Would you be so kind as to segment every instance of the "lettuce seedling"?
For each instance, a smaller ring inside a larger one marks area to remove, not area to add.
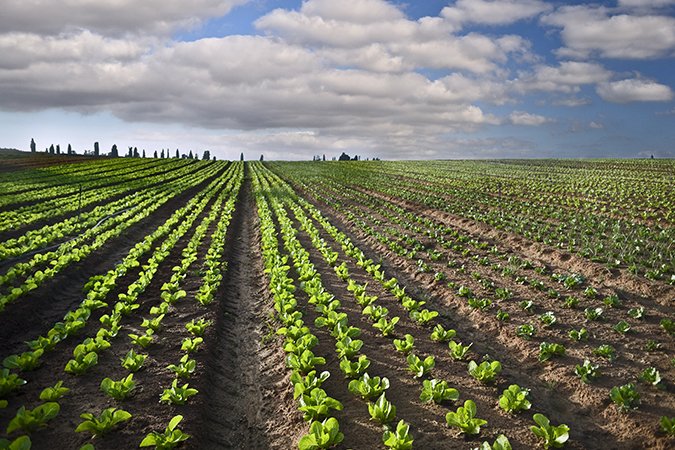
[[[552,311],[547,311],[539,316],[539,320],[542,324],[542,325],[546,327],[550,327],[551,326],[557,322],[557,318],[556,317]]]
[[[623,335],[627,333],[631,330],[631,326],[624,320],[622,320],[613,326],[613,330]]]
[[[616,352],[614,348],[610,345],[606,344],[603,344],[599,346],[593,351],[594,354],[605,358],[611,361],[612,360],[617,357],[616,356]]]
[[[427,309],[424,309],[420,311],[413,311],[410,313],[410,317],[417,322],[422,325],[426,325],[440,314],[436,311],[431,311]]]
[[[546,361],[555,356],[563,356],[565,353],[565,348],[562,344],[554,343],[550,343],[543,341],[540,345],[539,361],[542,362]]]
[[[291,381],[294,386],[294,399],[297,399],[304,394],[312,391],[313,389],[321,387],[324,381],[330,377],[330,373],[324,370],[321,374],[317,376],[317,372],[314,370],[304,376],[294,370],[291,375]]]
[[[23,372],[36,369],[41,363],[40,359],[44,352],[45,351],[41,349],[36,350],[6,357],[3,361],[3,366],[8,369],[18,370]]]
[[[129,338],[131,339],[132,343],[139,346],[144,349],[148,347],[153,341],[155,336],[153,330],[146,330],[146,333],[141,335],[132,334],[128,334]]]
[[[430,336],[433,341],[440,342],[447,342],[456,336],[456,331],[453,329],[445,330],[441,324],[437,324],[434,328]]]
[[[659,387],[662,380],[659,371],[654,367],[649,367],[644,369],[639,378],[646,383]]]
[[[467,354],[473,344],[463,345],[451,339],[448,344],[450,352],[450,356],[454,359],[458,361],[464,360]]]
[[[420,396],[420,400],[423,402],[433,402],[439,404],[445,401],[455,401],[459,399],[459,392],[457,389],[449,387],[446,380],[432,379],[430,380],[424,380],[422,390]]]
[[[176,415],[171,420],[163,433],[155,432],[150,433],[144,438],[139,447],[150,447],[154,446],[156,450],[168,450],[173,448],[190,438],[190,435],[182,432],[177,426],[182,421],[183,417],[182,415]]]
[[[398,317],[394,317],[390,320],[389,320],[382,316],[377,322],[373,324],[373,327],[380,330],[381,334],[386,337],[393,334],[395,325],[399,322],[400,318]]]
[[[501,309],[497,311],[496,316],[497,320],[501,321],[503,321],[501,322],[510,320],[510,316],[506,311],[502,311]]]
[[[192,335],[202,337],[207,327],[209,327],[213,322],[203,319],[196,321],[193,319],[184,326]]]
[[[376,322],[383,318],[387,316],[389,312],[387,308],[381,305],[375,305],[371,304],[362,309],[362,314],[368,316],[372,322]]]
[[[528,400],[529,390],[520,388],[520,386],[514,384],[505,389],[499,399],[499,406],[508,413],[515,413],[524,410],[530,409],[531,405],[530,401]]]
[[[641,307],[630,308],[627,313],[630,317],[634,319],[639,320],[644,318],[644,307],[640,306]]]
[[[0,369],[0,397],[4,397],[22,385],[26,384],[26,380],[20,378],[17,374],[11,373],[9,369]]]
[[[675,417],[662,416],[660,419],[660,424],[661,430],[665,433],[670,436],[675,436]]]
[[[85,420],[78,425],[75,431],[78,432],[87,432],[91,433],[93,437],[101,436],[109,432],[119,424],[128,421],[133,416],[126,411],[112,407],[104,409],[98,417],[91,413],[84,413],[79,416]]]
[[[143,319],[141,326],[143,328],[145,328],[154,332],[156,332],[160,329],[162,320],[163,320],[165,316],[166,315],[162,314],[158,316],[151,319]]]
[[[482,442],[480,446],[471,450],[512,450],[512,447],[508,439],[505,435],[501,434],[496,439],[492,445],[486,441]]]
[[[192,359],[189,359],[189,355],[185,354],[180,360],[178,365],[170,364],[167,368],[175,373],[177,377],[184,378],[188,378],[195,372],[196,368],[196,360]]]
[[[487,420],[476,418],[477,409],[474,400],[466,400],[463,406],[459,407],[456,412],[449,411],[446,415],[446,422],[449,426],[453,426],[459,428],[459,430],[467,435],[474,435],[480,433],[480,427],[487,424]]]
[[[346,378],[357,378],[361,376],[366,371],[370,364],[370,362],[365,355],[360,355],[357,361],[353,362],[347,359],[342,359],[340,362],[340,368],[345,375]]]
[[[468,371],[471,376],[482,383],[486,384],[492,382],[498,373],[500,373],[502,368],[500,361],[484,361],[480,364],[478,364],[473,360],[468,363]]]
[[[394,431],[386,429],[383,435],[383,442],[386,447],[395,450],[411,450],[413,447],[413,442],[414,440],[410,431],[410,425],[403,420],[400,420],[395,430]]]
[[[64,369],[65,372],[77,375],[80,375],[86,372],[92,367],[98,364],[98,353],[92,351],[79,358],[69,360],[66,365]]]
[[[133,373],[139,371],[142,367],[148,355],[142,354],[138,354],[131,348],[127,353],[124,358],[121,359],[121,366]]]
[[[366,371],[359,379],[351,380],[348,386],[349,391],[365,400],[371,400],[380,396],[390,385],[389,380],[385,377],[376,376],[371,378]]]
[[[429,355],[422,361],[417,355],[413,354],[409,354],[407,358],[408,366],[409,370],[413,373],[414,378],[420,378],[426,376],[431,370],[435,365],[435,360],[434,356]]]
[[[31,410],[25,408],[25,406],[21,406],[17,412],[14,418],[12,418],[7,427],[6,434],[9,435],[18,430],[29,433],[47,425],[46,423],[58,415],[60,411],[60,405],[56,402],[47,402],[38,406]]]
[[[302,374],[306,374],[315,369],[316,365],[322,365],[326,363],[325,358],[321,357],[316,357],[311,350],[305,350],[299,355],[291,354],[287,355],[286,360],[288,367],[301,373]]]
[[[126,377],[118,381],[115,381],[107,377],[103,379],[100,385],[100,389],[106,394],[116,400],[120,401],[125,399],[130,396],[135,389],[136,385],[133,379],[133,372]]]
[[[54,402],[58,400],[68,393],[70,390],[69,388],[63,387],[63,380],[59,380],[53,387],[48,387],[43,390],[40,394],[40,399],[47,402]]]
[[[174,379],[170,388],[164,390],[160,397],[160,402],[177,405],[184,405],[188,400],[192,396],[198,394],[198,389],[190,388],[188,383],[186,383],[182,386],[178,386],[178,379]]]
[[[569,428],[567,425],[563,424],[556,426],[552,426],[548,418],[541,414],[534,414],[533,419],[538,426],[531,426],[530,429],[535,435],[543,441],[543,445],[546,450],[552,447],[558,448],[562,447],[569,438]]]
[[[308,394],[306,393],[301,396],[299,401],[300,405],[298,409],[304,413],[303,419],[309,422],[325,418],[329,414],[331,409],[340,411],[343,407],[341,402],[327,395],[327,394],[322,388],[315,388]]]
[[[314,450],[327,449],[341,443],[344,439],[344,434],[339,431],[339,424],[337,419],[331,417],[321,422],[320,421],[316,421],[311,424],[308,435],[303,435],[298,444],[299,450]]]
[[[408,354],[413,350],[414,346],[414,339],[412,335],[406,334],[403,339],[393,339],[393,343],[397,351],[398,351],[404,354]]]
[[[199,346],[203,343],[203,337],[188,338],[190,337],[182,339],[181,350],[186,352],[188,354],[198,350]]]
[[[600,375],[599,367],[598,365],[594,365],[588,360],[584,360],[583,365],[576,365],[575,369],[575,373],[581,378],[582,382],[587,383],[596,378]]]
[[[351,358],[356,355],[363,345],[363,341],[358,339],[353,339],[348,336],[346,336],[336,342],[336,352],[339,358]]]
[[[675,335],[675,321],[672,320],[667,318],[664,318],[660,320],[660,325],[662,329],[672,336]]]
[[[574,330],[574,329],[569,331],[568,335],[572,340],[577,341],[587,340],[589,335],[588,331],[586,328],[582,328],[579,330]]]
[[[622,412],[626,412],[637,407],[640,402],[640,395],[637,391],[636,387],[632,382],[625,385],[613,387],[610,392],[610,399],[619,407]]]
[[[383,392],[375,403],[369,403],[368,406],[369,413],[372,419],[384,425],[393,421],[396,416],[396,407],[390,402],[386,398],[385,392],[384,394]]]
[[[530,324],[525,324],[518,326],[516,329],[516,334],[517,336],[527,340],[531,339],[536,333],[536,330],[534,326]]]
[[[602,308],[598,307],[594,308],[589,307],[584,310],[584,314],[587,320],[592,321],[596,321],[601,320],[603,312],[604,312]]]

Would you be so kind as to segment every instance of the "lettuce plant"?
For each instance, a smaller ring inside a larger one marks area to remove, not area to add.
[[[637,407],[640,402],[640,395],[632,382],[625,385],[613,387],[610,392],[610,399],[619,407],[622,412],[626,412]]]
[[[450,426],[457,427],[463,433],[467,435],[474,435],[480,433],[480,427],[486,425],[487,421],[483,419],[476,418],[477,409],[474,400],[466,400],[463,406],[458,407],[456,412],[449,411],[446,415],[446,423]]]
[[[383,336],[387,337],[393,334],[395,325],[399,322],[400,318],[398,317],[394,317],[389,320],[385,317],[381,317],[377,322],[373,324],[373,327],[379,330]]]
[[[358,339],[353,339],[348,336],[346,336],[336,342],[336,351],[339,358],[350,358],[356,355],[363,345],[363,341]]]
[[[616,356],[616,352],[614,348],[610,345],[606,344],[603,344],[599,346],[593,351],[594,354],[605,358],[611,361],[612,360],[617,357]]]
[[[589,335],[589,334],[587,329],[582,327],[580,330],[577,330],[573,329],[569,331],[568,335],[572,340],[577,341],[587,340]]]
[[[47,402],[38,406],[31,410],[21,406],[14,417],[9,423],[6,432],[8,436],[15,431],[20,430],[24,432],[31,432],[46,426],[46,423],[58,415],[60,411],[60,405],[56,402]]]
[[[581,378],[582,382],[586,383],[590,383],[590,381],[598,377],[600,374],[598,365],[594,365],[588,360],[584,360],[583,365],[576,365],[575,369],[575,373]]]
[[[455,360],[461,361],[465,359],[468,352],[472,345],[473,344],[464,345],[453,340],[449,340],[448,346],[450,351],[450,356]]]
[[[298,409],[304,413],[303,419],[309,422],[324,418],[329,414],[331,409],[340,411],[343,407],[341,402],[327,395],[327,394],[322,388],[315,388],[308,394],[306,393],[301,396],[299,401],[300,405]]]
[[[430,380],[424,380],[421,394],[420,395],[420,400],[424,402],[432,402],[439,404],[445,401],[455,401],[459,399],[459,392],[457,389],[449,387],[446,380],[432,379]]]
[[[30,450],[32,446],[32,443],[29,437],[25,435],[18,437],[12,441],[6,439],[0,438],[0,449],[17,450]]]
[[[624,320],[621,320],[611,328],[615,331],[623,335],[627,333],[631,330],[631,326]]]
[[[0,369],[0,398],[5,396],[19,387],[26,384],[26,380],[20,378],[17,374],[11,373],[9,369],[3,368],[5,369]]]
[[[98,417],[91,413],[83,413],[79,417],[85,420],[77,426],[75,432],[89,432],[95,437],[103,435],[109,432],[122,422],[125,422],[131,419],[132,415],[126,411],[112,407],[103,410],[101,414]]]
[[[408,366],[409,369],[413,374],[415,378],[420,378],[426,376],[431,370],[435,365],[435,360],[434,356],[428,355],[424,360],[420,359],[417,355],[413,354],[409,354],[407,358]]]
[[[197,321],[193,319],[184,326],[192,335],[199,337],[203,336],[206,329],[208,327],[212,324],[212,321],[201,319]]]
[[[191,353],[198,350],[199,346],[203,343],[203,337],[197,337],[191,338],[190,337],[182,339],[181,350],[187,353]]]
[[[148,355],[142,354],[138,354],[131,348],[122,359],[121,357],[121,366],[133,373],[139,371],[142,367]]]
[[[567,425],[563,424],[556,426],[552,426],[548,418],[541,414],[534,414],[533,419],[538,426],[531,426],[530,429],[542,442],[544,448],[548,449],[552,447],[557,448],[561,447],[566,443],[569,438],[569,428]]]
[[[662,416],[660,419],[660,427],[663,432],[670,436],[675,436],[675,417]]]
[[[550,327],[551,326],[557,322],[557,319],[555,315],[552,311],[547,311],[539,316],[539,320],[542,324],[542,325],[546,327]]]
[[[517,336],[527,340],[531,339],[536,333],[536,330],[534,326],[530,324],[522,324],[516,328],[516,334]]]
[[[192,388],[190,388],[188,382],[181,386],[178,385],[178,379],[174,379],[172,382],[171,387],[164,390],[160,397],[160,402],[176,405],[182,405],[186,403],[189,398],[197,394],[199,390]]]
[[[491,382],[495,380],[496,375],[500,373],[502,368],[500,361],[484,361],[480,364],[478,364],[473,360],[468,363],[468,371],[471,376],[482,383],[486,384]]]
[[[40,359],[45,351],[41,349],[36,350],[6,357],[3,361],[3,366],[8,369],[18,370],[23,372],[36,369],[41,363]]]
[[[100,389],[106,394],[114,399],[119,401],[125,399],[131,395],[135,389],[136,385],[133,379],[133,373],[132,373],[118,381],[115,381],[107,377],[103,379],[100,385]]]
[[[146,330],[145,334],[138,335],[136,334],[127,334],[131,340],[133,344],[137,345],[142,348],[147,348],[153,341],[155,336],[153,330]]]
[[[305,350],[299,355],[291,354],[287,355],[286,360],[288,367],[301,373],[302,374],[306,374],[315,369],[316,365],[321,365],[326,363],[325,358],[321,357],[316,357],[311,350]]]
[[[395,450],[411,450],[413,447],[413,442],[414,440],[410,432],[410,425],[401,419],[394,430],[385,429],[383,436],[383,442],[386,447]]]
[[[512,450],[512,447],[508,439],[505,435],[502,434],[497,437],[492,445],[486,441],[482,442],[480,446],[471,450]]]
[[[456,331],[452,329],[446,330],[441,324],[437,324],[434,328],[430,336],[433,341],[442,342],[447,342],[456,336]]]
[[[346,378],[357,378],[362,375],[366,371],[370,364],[370,362],[365,355],[360,355],[356,361],[351,361],[345,358],[340,361],[340,368],[345,375]]]
[[[545,342],[545,341],[540,344],[539,362],[544,362],[555,356],[563,356],[565,353],[565,348],[562,344]]]
[[[65,367],[64,371],[71,374],[80,375],[88,371],[92,367],[98,364],[98,354],[92,350],[91,352],[87,353],[80,357],[77,357],[68,361]]]
[[[642,371],[640,375],[640,379],[646,383],[659,387],[662,380],[659,371],[654,367],[648,367]]]
[[[378,399],[375,403],[369,403],[368,406],[369,413],[372,419],[383,425],[385,425],[393,421],[396,416],[396,407],[390,402],[386,398],[385,393],[382,393]]]
[[[388,390],[390,384],[388,378],[376,376],[372,377],[366,372],[359,379],[351,380],[348,386],[349,391],[365,400],[372,400],[380,396],[387,388]]]
[[[330,374],[327,370],[318,375],[314,369],[304,376],[294,370],[291,375],[291,381],[294,386],[294,399],[297,399],[304,394],[312,391],[313,389],[321,387],[324,381],[330,377]]]
[[[173,448],[190,438],[190,435],[182,432],[177,426],[182,421],[183,417],[182,415],[175,415],[170,421],[163,433],[155,432],[150,432],[142,441],[138,447],[154,447],[158,450],[168,450]]]
[[[417,322],[422,325],[426,325],[440,314],[436,311],[431,311],[427,309],[424,309],[420,311],[413,311],[410,313],[410,317]]]
[[[414,346],[414,339],[412,335],[406,334],[403,339],[393,339],[393,343],[397,351],[398,351],[404,354],[408,354],[413,350]]]
[[[179,364],[170,364],[167,368],[175,373],[177,377],[184,378],[188,378],[195,372],[196,368],[196,360],[190,359],[188,354],[187,354],[180,358]]]
[[[508,413],[513,413],[530,409],[531,405],[530,401],[528,400],[529,390],[527,389],[522,389],[519,385],[513,384],[508,387],[499,398],[499,406]]]
[[[43,390],[40,394],[40,399],[47,402],[54,402],[58,400],[68,393],[70,390],[69,388],[63,387],[63,380],[59,380],[53,387],[48,387]]]
[[[299,450],[314,450],[327,449],[335,446],[341,443],[344,439],[344,434],[339,431],[339,423],[337,419],[331,417],[322,421],[318,421],[312,422],[308,433],[301,438],[298,444]]]

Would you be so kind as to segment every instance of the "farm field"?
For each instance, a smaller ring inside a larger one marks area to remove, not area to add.
[[[163,448],[320,449],[486,449],[511,448],[666,449],[675,447],[675,162],[671,160],[528,160],[388,162],[241,162],[130,158],[60,160],[22,158],[0,165],[0,448],[69,449]]]

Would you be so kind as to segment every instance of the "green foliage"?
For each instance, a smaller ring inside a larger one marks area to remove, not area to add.
[[[472,344],[464,345],[453,340],[450,340],[448,345],[450,352],[450,356],[455,360],[460,361],[465,359]]]
[[[304,394],[312,391],[313,389],[321,387],[324,381],[330,377],[330,373],[327,371],[323,371],[318,377],[315,369],[304,376],[294,370],[291,375],[291,381],[294,386],[294,399],[297,399]]]
[[[3,397],[10,393],[22,385],[26,384],[25,380],[20,378],[17,374],[11,373],[9,369],[0,369],[0,397]]]
[[[100,415],[96,416],[91,413],[83,413],[79,417],[85,420],[77,426],[75,432],[90,432],[94,437],[103,435],[109,432],[122,422],[125,422],[131,419],[132,415],[126,411],[112,407],[104,409]]]
[[[486,441],[482,442],[480,446],[471,450],[512,450],[512,447],[507,437],[504,434],[497,436],[497,437],[492,445]]]
[[[209,327],[212,323],[212,321],[201,319],[197,321],[193,319],[185,325],[186,329],[193,335],[198,337],[202,337],[207,327]]]
[[[603,312],[604,312],[602,308],[598,307],[594,308],[589,307],[584,310],[584,314],[587,320],[592,321],[596,321],[601,320]]]
[[[516,328],[516,334],[517,336],[527,340],[531,339],[536,333],[536,330],[534,326],[530,324],[522,324]]]
[[[353,339],[349,336],[345,336],[336,342],[336,351],[339,358],[351,358],[356,355],[363,345],[363,341],[358,339]]]
[[[136,372],[141,369],[148,355],[142,354],[138,354],[132,349],[130,349],[125,356],[121,359],[121,363],[122,367],[132,372]]]
[[[552,311],[547,311],[539,316],[539,319],[543,326],[547,327],[551,326],[557,322],[557,318],[556,317]]]
[[[424,360],[420,359],[417,355],[413,354],[409,354],[407,358],[408,366],[409,369],[413,374],[415,378],[419,378],[423,377],[428,374],[435,365],[435,358],[431,355],[426,357]]]
[[[613,360],[616,356],[616,352],[614,348],[610,345],[606,344],[603,344],[594,349],[594,354],[605,358],[609,360]]]
[[[367,372],[366,372],[357,380],[350,381],[348,388],[353,394],[367,400],[372,400],[380,396],[390,385],[389,380],[385,377],[376,376],[371,378]]]
[[[100,390],[112,398],[119,401],[124,400],[132,394],[136,386],[136,385],[133,379],[133,373],[132,373],[118,381],[115,381],[107,377],[103,379],[100,385]]]
[[[71,390],[63,386],[63,380],[59,380],[53,387],[48,387],[43,390],[40,394],[40,399],[46,402],[55,402],[61,398]]]
[[[23,371],[30,371],[36,369],[41,363],[40,359],[44,352],[41,348],[30,352],[25,352],[21,354],[8,356],[3,361],[3,366],[8,369]]]
[[[30,450],[32,446],[32,442],[28,436],[23,435],[18,437],[12,441],[5,439],[0,438],[0,449],[7,450]]]
[[[451,340],[456,335],[456,331],[452,329],[446,330],[444,328],[441,324],[437,324],[434,328],[430,336],[433,341],[442,342],[447,342]]]
[[[141,335],[133,334],[128,335],[131,340],[133,344],[137,345],[142,348],[146,348],[152,343],[154,339],[154,335],[152,330],[146,330],[146,333]]]
[[[340,368],[345,375],[346,378],[357,378],[361,376],[366,371],[370,364],[370,360],[364,355],[360,355],[356,361],[351,361],[347,359],[342,359],[340,362]]]
[[[624,320],[622,320],[613,326],[613,330],[621,334],[625,334],[627,333],[631,330],[631,326]]]
[[[543,362],[548,360],[554,356],[563,356],[565,353],[565,348],[562,344],[554,343],[549,343],[544,341],[540,345],[539,361]]]
[[[181,386],[178,385],[178,379],[174,379],[172,382],[171,387],[164,390],[160,397],[160,402],[176,405],[183,405],[187,402],[189,398],[197,394],[199,390],[192,388],[190,388],[188,382]]]
[[[670,436],[675,436],[675,417],[662,416],[660,419],[660,427],[663,432]]]
[[[433,319],[437,317],[439,313],[436,311],[431,311],[427,309],[424,309],[420,311],[412,311],[409,316],[414,320],[420,324],[425,325],[432,321]]]
[[[496,375],[500,373],[502,369],[501,363],[498,361],[484,361],[479,364],[472,360],[468,365],[468,371],[471,376],[482,383],[486,384],[491,382],[495,380]]]
[[[393,335],[395,325],[399,322],[400,318],[398,317],[394,317],[389,320],[385,317],[381,317],[377,322],[373,324],[373,327],[379,330],[383,336],[387,337]]]
[[[326,363],[325,358],[321,357],[316,357],[311,350],[304,350],[300,355],[292,354],[287,355],[286,362],[289,368],[296,370],[302,374],[306,374],[315,369],[316,365],[322,365]]]
[[[170,364],[167,368],[175,373],[177,377],[184,378],[188,378],[195,372],[196,368],[196,360],[190,359],[188,354],[187,354],[180,358],[179,364]]]
[[[181,350],[187,353],[191,353],[197,351],[203,342],[203,337],[197,337],[191,338],[189,337],[182,339]]]
[[[644,307],[641,306],[639,307],[630,308],[627,312],[628,316],[634,319],[639,320],[644,318]]]
[[[47,402],[38,406],[31,410],[21,406],[17,412],[14,418],[12,418],[7,427],[6,434],[9,435],[18,430],[27,433],[34,431],[42,427],[46,426],[46,423],[58,415],[60,411],[60,405],[56,402]]]
[[[422,390],[420,397],[420,401],[427,402],[441,403],[445,401],[455,401],[459,399],[459,392],[457,389],[449,387],[446,380],[433,379],[429,380],[424,380]]]
[[[575,373],[581,378],[582,382],[586,383],[590,383],[590,381],[600,376],[599,367],[598,365],[594,365],[588,360],[584,360],[583,365],[576,365],[575,369]]]
[[[648,367],[641,372],[640,379],[646,383],[650,384],[659,387],[662,380],[659,371],[654,367]]]
[[[397,351],[398,351],[404,354],[408,354],[413,350],[414,346],[414,339],[412,335],[406,334],[403,339],[393,339],[393,343]]]
[[[520,386],[513,384],[508,387],[499,398],[499,406],[508,413],[513,413],[530,409],[531,405],[530,401],[528,400],[529,390],[520,388]]]
[[[396,407],[390,402],[386,398],[385,393],[383,393],[378,399],[375,403],[369,403],[368,406],[369,413],[372,419],[384,425],[393,421],[396,416]]]
[[[667,318],[664,318],[660,320],[660,325],[662,329],[672,336],[675,335],[675,321],[672,320]]]
[[[69,360],[66,365],[64,369],[65,372],[73,374],[78,375],[84,374],[86,372],[92,367],[98,364],[98,354],[92,350],[91,352],[87,353],[82,356],[78,356],[74,359]]]
[[[182,415],[175,415],[170,421],[168,425],[162,433],[154,432],[149,433],[142,441],[139,447],[154,447],[158,450],[168,450],[173,448],[190,438],[190,435],[182,432],[177,426],[182,421],[183,417]]]
[[[304,413],[303,419],[310,422],[327,417],[331,409],[338,410],[342,410],[343,406],[339,401],[327,395],[323,389],[319,388],[315,388],[308,394],[306,393],[301,396],[299,401],[300,405],[298,409]]]
[[[331,417],[321,422],[316,421],[311,424],[308,434],[303,436],[300,440],[298,445],[300,450],[312,450],[327,449],[335,446],[341,443],[344,439],[344,434],[339,431],[339,424],[337,419]]]
[[[637,407],[640,402],[640,395],[637,391],[636,387],[632,382],[627,384],[613,387],[610,392],[610,399],[619,407],[622,412],[626,412]]]
[[[531,426],[530,429],[537,437],[541,439],[545,449],[548,449],[552,447],[559,448],[563,446],[569,438],[569,433],[570,429],[567,425],[563,424],[556,426],[552,426],[548,418],[541,414],[534,414],[533,419],[538,426]]]
[[[487,420],[476,418],[476,414],[477,412],[475,402],[472,400],[466,400],[463,406],[459,407],[456,412],[449,411],[446,415],[446,423],[450,426],[457,427],[463,433],[467,435],[472,435],[479,434],[481,426],[487,425]]]
[[[404,420],[400,420],[395,430],[393,431],[386,429],[383,435],[383,442],[386,447],[395,450],[411,450],[413,447],[413,442],[414,440],[410,432],[410,426]]]
[[[582,327],[580,330],[574,330],[574,329],[569,331],[568,335],[572,340],[577,341],[587,340],[589,335],[588,331],[587,329]]]

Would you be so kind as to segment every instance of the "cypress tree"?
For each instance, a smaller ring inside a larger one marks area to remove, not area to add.
[[[33,138],[31,139],[30,148],[32,153],[35,153],[36,151],[36,144]]]
[[[100,155],[99,150],[99,144],[100,143],[96,142],[94,144],[94,156],[98,157]]]

